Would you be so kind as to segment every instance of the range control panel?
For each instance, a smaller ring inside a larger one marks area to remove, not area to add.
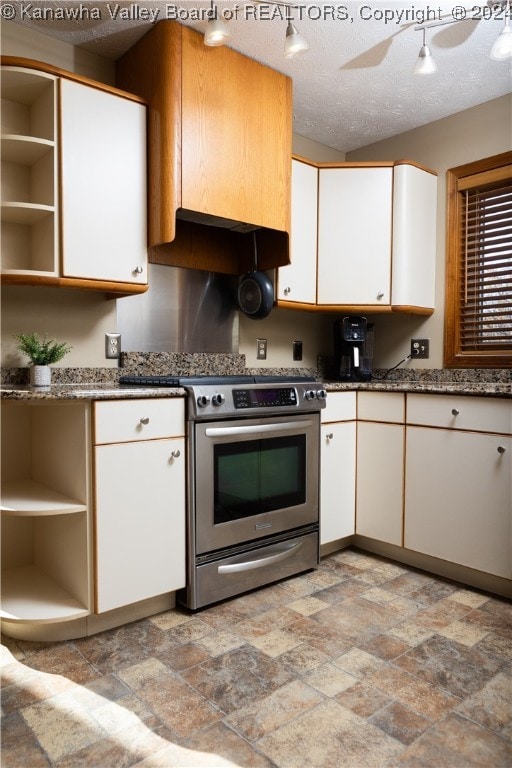
[[[281,388],[245,389],[237,389],[233,390],[233,404],[236,409],[273,407],[284,406],[296,406],[298,401],[296,388],[292,387],[285,387]]]

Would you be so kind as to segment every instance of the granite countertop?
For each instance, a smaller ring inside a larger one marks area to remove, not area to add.
[[[28,368],[1,369],[0,398],[11,400],[93,400],[176,397],[185,397],[184,388],[119,386],[119,376],[123,374],[138,375],[166,375],[171,373],[176,376],[213,374],[218,375],[247,374],[254,375],[311,376],[324,383],[327,392],[349,391],[353,390],[465,395],[512,398],[512,369],[417,369],[413,368],[379,369],[374,371],[374,378],[369,382],[340,382],[332,380],[332,359],[319,357],[316,368],[247,368],[245,355],[217,353],[142,353],[122,352],[119,368],[72,368],[56,367],[52,369],[52,385],[47,388],[35,388],[28,386]]]

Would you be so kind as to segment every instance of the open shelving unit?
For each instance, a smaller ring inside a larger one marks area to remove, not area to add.
[[[1,497],[2,553],[2,588],[1,615],[9,635],[9,626],[16,625],[64,622],[90,615],[92,602],[91,571],[91,534],[89,459],[89,403],[60,402],[2,403],[2,474]]]
[[[25,274],[34,272],[53,275],[57,272],[58,235],[56,118],[57,77],[38,71],[30,71],[20,67],[3,67],[1,87],[2,97],[1,149],[2,159],[2,192],[1,211],[2,233],[2,268],[4,273]]]

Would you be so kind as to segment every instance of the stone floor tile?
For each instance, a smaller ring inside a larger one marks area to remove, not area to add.
[[[436,635],[397,659],[393,662],[399,667],[436,686],[445,690],[460,698],[464,698],[480,690],[491,677],[502,667],[503,663],[484,654],[475,648],[469,648],[441,636]]]
[[[152,655],[158,659],[172,670],[178,671],[189,668],[206,660],[212,655],[207,649],[206,645],[210,639],[215,638],[216,632],[201,637],[195,642],[187,642],[163,648],[161,647],[152,648]]]
[[[293,679],[293,672],[282,664],[270,658],[255,648],[246,645],[219,656],[182,673],[184,679],[207,699],[228,714],[252,701],[267,695]]]
[[[409,650],[411,646],[399,639],[388,634],[382,634],[373,638],[361,648],[363,650],[386,661],[392,660]]]
[[[469,589],[459,589],[451,595],[449,599],[473,609],[480,607],[489,600],[489,596]]]
[[[328,607],[329,604],[314,596],[310,596],[296,600],[295,600],[287,604],[287,608],[296,612],[304,616],[309,616],[318,612]]]
[[[357,678],[363,677],[372,670],[385,666],[383,660],[359,648],[354,648],[342,655],[334,661],[335,665]]]
[[[217,656],[241,646],[244,644],[244,640],[229,631],[216,631],[201,638],[196,644],[205,650],[210,656]],[[192,666],[199,663],[205,659],[198,659]]]
[[[478,642],[475,647],[483,653],[508,662],[512,662],[512,642],[506,637],[490,632],[484,637],[484,639]]]
[[[456,620],[461,619],[471,611],[467,607],[447,598],[441,600],[422,610],[418,611],[414,619],[415,623],[426,628],[435,631],[444,627]]]
[[[463,621],[455,621],[437,630],[437,634],[466,646],[472,647],[485,638],[489,633],[485,630],[480,629]]]
[[[406,745],[410,744],[429,728],[433,725],[431,720],[417,713],[397,702],[392,702],[368,718],[368,722],[372,723],[389,735]]]
[[[236,731],[250,741],[254,742],[274,731],[284,724],[294,719],[299,715],[320,703],[323,699],[319,692],[311,687],[301,680],[293,680],[274,691],[270,694],[235,711],[226,718],[226,722]]]
[[[366,680],[361,680],[343,691],[336,696],[336,701],[353,712],[361,717],[365,718],[370,716],[387,705],[392,701],[391,697],[385,694],[380,690],[372,685],[368,684]]]
[[[29,666],[42,672],[49,672],[54,675],[60,675],[71,681],[81,684],[91,681],[98,677],[98,672],[93,665],[88,662],[79,651],[70,644],[61,644],[56,647],[48,648],[35,655],[28,658],[25,663]]]
[[[280,768],[297,768],[302,765],[311,768],[353,768],[358,765],[367,768],[376,768],[397,755],[403,749],[401,744],[378,728],[370,724],[332,699],[321,704],[258,741],[258,746],[263,753]]]
[[[313,647],[305,643],[301,643],[288,651],[279,656],[279,661],[288,668],[292,669],[297,675],[302,675],[309,671],[313,670],[329,661],[329,657],[325,654]]]
[[[273,658],[278,657],[301,644],[301,640],[285,630],[279,629],[251,640],[250,644],[264,653]]]
[[[461,702],[459,698],[389,664],[369,671],[365,678],[365,682],[377,688],[390,697],[420,714],[433,720],[438,720]]]
[[[397,768],[509,768],[512,760],[511,745],[495,733],[452,713],[423,734],[388,765]]]
[[[490,729],[512,741],[512,679],[503,673],[499,673],[489,681],[482,689],[467,699],[455,709],[461,715]]]
[[[300,614],[286,607],[277,607],[268,609],[253,616],[248,615],[245,619],[235,625],[231,630],[244,639],[251,641],[255,638],[260,637],[276,629],[285,627],[294,622],[300,617]]]
[[[359,642],[364,642],[390,628],[398,622],[397,616],[390,608],[373,603],[360,597],[347,599],[338,605],[333,605],[315,615],[314,620],[337,631],[343,632],[352,637]]]
[[[21,710],[22,716],[51,760],[56,761],[108,736],[108,732],[98,723],[90,712],[76,701],[71,692],[66,692],[27,707]]]
[[[209,764],[215,767],[224,765],[231,766],[239,766],[245,768],[273,768],[272,764],[262,755],[251,747],[250,744],[232,730],[222,723],[217,723],[201,731],[187,742],[187,748],[201,754],[196,758],[196,762],[190,763],[192,768]],[[211,763],[204,763],[205,757],[212,761]],[[184,764],[180,762],[180,768]]]
[[[292,637],[300,642],[304,642],[325,654],[331,658],[336,658],[354,646],[354,640],[343,633],[337,632],[327,626],[320,624],[313,619],[307,617],[287,626],[285,632]]]
[[[175,732],[180,738],[187,738],[196,731],[221,719],[221,714],[217,708],[203,698],[199,693],[178,677],[160,662],[154,659],[150,659],[120,671],[119,676],[159,719],[164,724]]]
[[[388,634],[406,643],[411,647],[414,647],[422,643],[434,635],[434,631],[418,624],[413,620],[407,620],[393,627],[389,630]]]
[[[20,713],[16,712],[7,716],[2,716],[1,739],[1,760],[2,768],[47,768],[51,763],[39,743],[34,733]]]
[[[325,695],[329,697],[333,697],[356,683],[357,679],[352,675],[335,666],[331,663],[326,663],[305,674],[302,679],[311,686]]]

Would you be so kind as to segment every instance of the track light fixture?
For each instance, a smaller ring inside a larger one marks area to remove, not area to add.
[[[426,29],[423,27],[423,43],[420,49],[418,57],[413,72],[416,75],[424,75],[436,72],[437,66],[431,52],[430,48],[426,43]]]
[[[284,51],[286,58],[290,58],[301,52],[308,50],[309,46],[304,37],[300,34],[295,26],[289,18],[288,21],[285,40]]]
[[[510,20],[510,0],[507,0],[505,10],[505,23],[500,33],[495,41],[490,54],[491,58],[498,61],[504,60],[512,56],[512,31],[509,24]]]
[[[212,0],[211,9],[209,13],[209,17],[204,35],[204,44],[211,47],[224,45],[231,38],[231,34],[224,19],[218,15],[218,11]]]

